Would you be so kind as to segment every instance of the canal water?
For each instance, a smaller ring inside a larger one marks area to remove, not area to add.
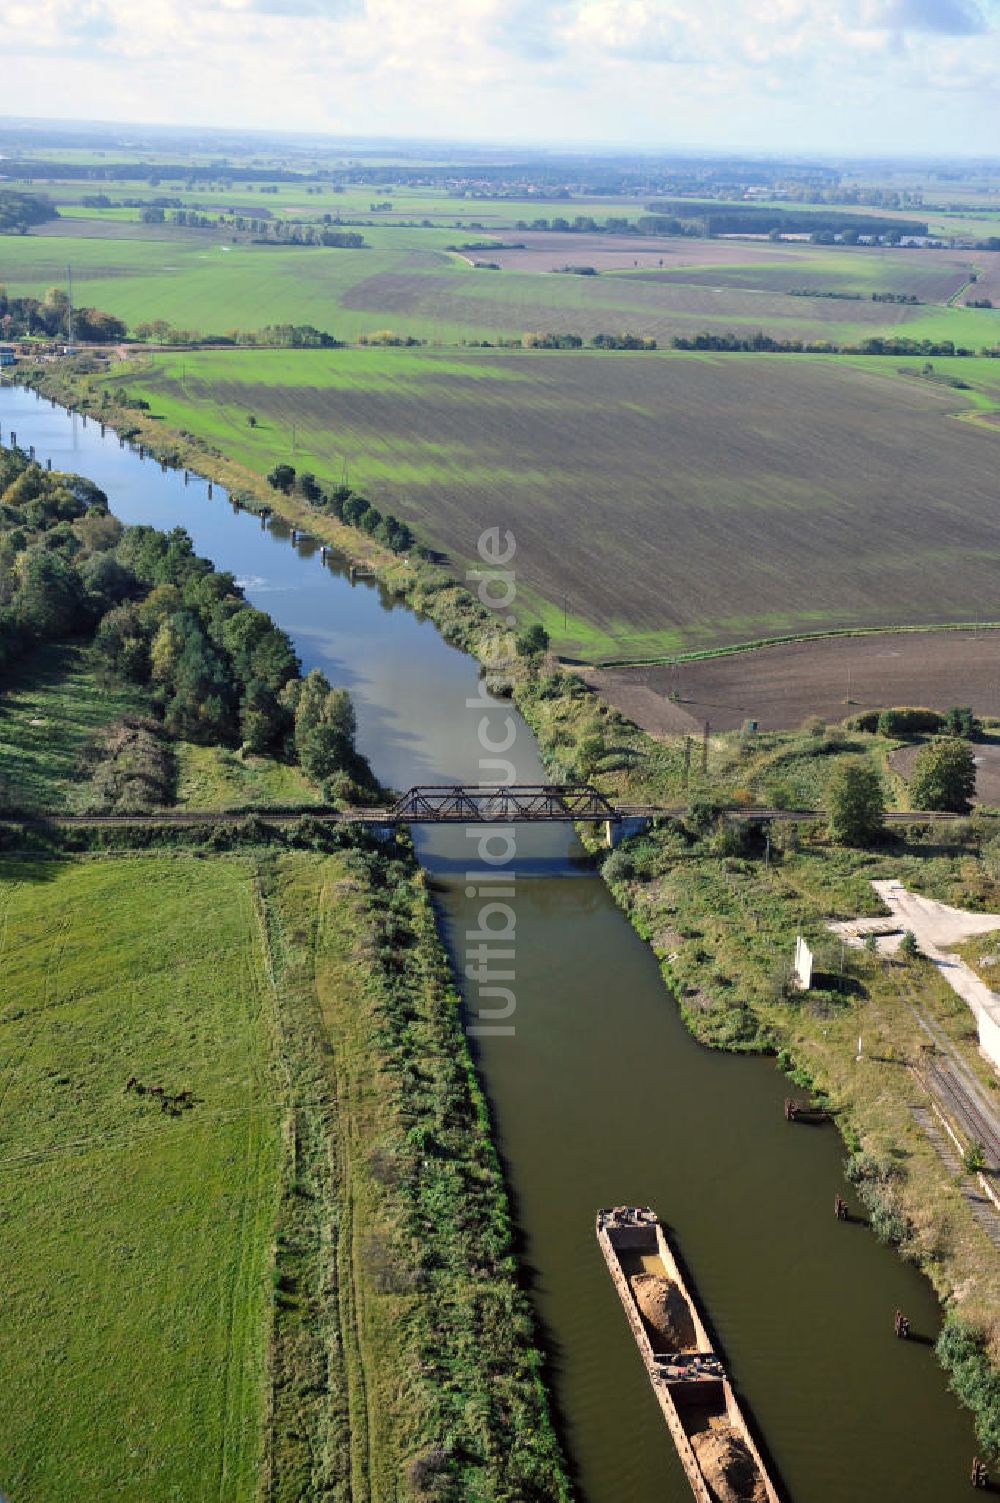
[[[688,1488],[594,1239],[594,1213],[601,1204],[649,1202],[673,1229],[734,1377],[775,1465],[781,1489],[796,1503],[951,1503],[967,1496],[972,1424],[949,1396],[930,1347],[940,1319],[929,1285],[859,1224],[839,1224],[832,1214],[835,1191],[856,1202],[841,1176],[842,1147],[833,1129],[786,1126],[781,1112],[786,1085],[771,1061],[709,1053],[686,1034],[650,951],[620,914],[568,828],[547,826],[516,830],[514,1009],[506,1032],[471,1037],[494,1119],[521,1238],[520,1253],[544,1339],[561,1431],[582,1500],[594,1503],[688,1503]],[[234,510],[223,492],[141,460],[114,437],[19,388],[0,387],[0,430],[60,469],[77,470],[102,486],[123,522],[186,527],[199,551],[236,575],[250,598],[290,633],[306,669],[317,666],[355,697],[361,748],[387,785],[479,780],[481,716],[488,714],[495,741],[509,709],[486,711],[468,704],[479,697],[477,664],[369,581],[353,584],[309,544],[290,545],[286,528]],[[478,867],[478,829],[419,835],[418,844],[461,984],[483,901],[465,873]],[[522,782],[543,777],[531,731],[514,715],[513,758]],[[908,1312],[918,1341],[896,1342],[891,1324],[896,1306]],[[467,996],[467,1018],[474,1029],[480,1004],[474,989]]]

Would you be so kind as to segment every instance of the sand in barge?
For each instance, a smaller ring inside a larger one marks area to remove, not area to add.
[[[781,1503],[759,1453],[719,1357],[715,1354],[693,1296],[687,1287],[657,1215],[647,1207],[618,1207],[597,1212],[597,1237],[697,1503]]]

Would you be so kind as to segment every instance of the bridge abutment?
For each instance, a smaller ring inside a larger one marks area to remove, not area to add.
[[[622,816],[615,819],[609,819],[605,822],[606,838],[606,843],[609,849],[615,850],[622,840],[644,833],[650,827],[651,819],[647,816]]]

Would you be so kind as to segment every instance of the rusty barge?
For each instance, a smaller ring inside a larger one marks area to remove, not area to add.
[[[695,1498],[701,1503],[781,1503],[719,1357],[714,1351],[695,1300],[686,1284],[657,1214],[647,1207],[619,1207],[598,1211],[596,1230],[599,1243]]]

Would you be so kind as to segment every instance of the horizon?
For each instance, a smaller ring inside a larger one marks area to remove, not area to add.
[[[413,155],[422,148],[438,149],[443,159],[450,159],[457,149],[500,157],[515,152],[567,158],[607,156],[610,160],[631,157],[653,161],[709,159],[798,165],[881,166],[904,163],[930,167],[952,163],[996,168],[1000,163],[1000,152],[904,150],[838,151],[819,149],[794,151],[765,147],[710,144],[693,140],[671,144],[597,138],[564,140],[535,137],[488,137],[422,134],[406,135],[298,129],[275,129],[261,126],[220,124],[204,120],[194,124],[163,121],[76,116],[0,115],[0,137],[23,133],[27,136],[78,132],[91,134],[96,138],[129,132],[162,135],[167,141],[216,136],[240,142],[253,137],[299,145],[319,145],[374,153],[405,150]],[[132,150],[140,154],[155,149],[147,143],[123,141],[115,144],[120,151]],[[64,141],[62,149],[73,149]]]

